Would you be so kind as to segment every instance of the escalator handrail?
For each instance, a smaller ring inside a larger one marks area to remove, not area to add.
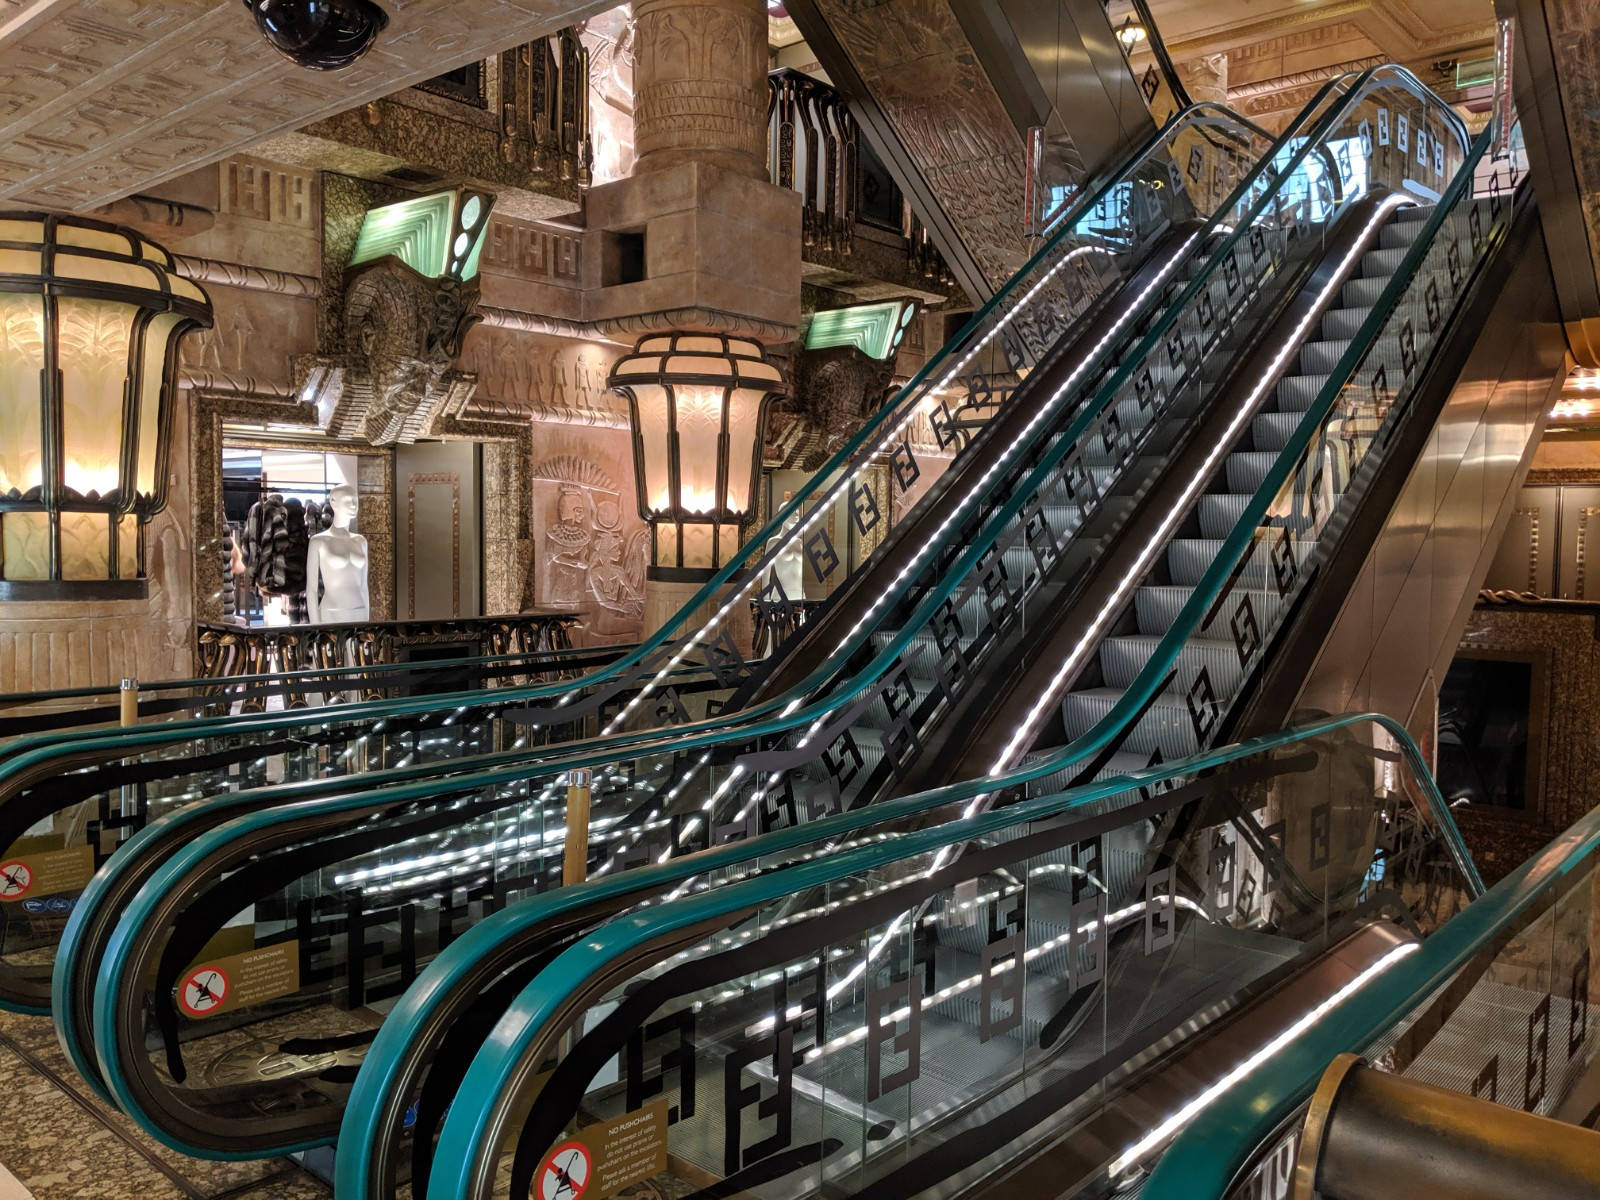
[[[903,415],[928,383],[1006,301],[1024,278],[1053,254],[1083,216],[1087,215],[1125,176],[1178,131],[1180,125],[1218,115],[1273,142],[1272,136],[1220,104],[1205,102],[1181,111],[1153,135],[1114,172],[1107,172],[1098,188],[1086,192],[1059,229],[969,321],[821,468],[774,515],[667,623],[614,663],[574,681],[525,689],[505,689],[496,693],[496,705],[512,700],[529,701],[570,696],[575,690],[612,680],[673,644],[675,631],[742,570],[764,571],[782,550],[778,543],[753,563],[762,546],[783,536],[785,523],[801,516],[804,507],[831,476],[867,452],[872,438],[892,419]],[[225,736],[253,730],[267,731],[304,721],[303,717],[248,713],[240,716],[165,723],[161,741],[193,731],[195,736]],[[348,705],[341,708],[341,719],[403,715],[459,701],[463,708],[485,703],[480,692],[435,695],[420,701],[388,701]],[[158,739],[155,735],[132,729],[105,734],[92,748],[120,752]],[[19,756],[34,748],[34,739],[20,739],[11,746]],[[847,473],[831,489],[836,492],[848,486],[851,477]],[[40,741],[69,735],[44,735]],[[0,764],[0,781],[6,768]]]
[[[1095,802],[1363,724],[1379,726],[1389,734],[1420,783],[1428,808],[1444,836],[1461,836],[1418,747],[1401,722],[1382,713],[1359,713],[1327,718],[1049,796],[1039,797],[818,858],[610,920],[556,957],[518,994],[468,1069],[441,1131],[429,1197],[470,1195],[474,1134],[488,1124],[508,1078],[544,1029],[597,974],[648,968],[652,945],[679,932],[755,912],[787,896],[866,875],[1018,826],[1068,815]],[[602,879],[524,901],[478,924],[419,974],[416,994],[401,1001],[406,1016],[415,1013],[449,988],[449,978],[500,937],[531,929],[559,907],[599,898],[618,883]],[[846,814],[805,826],[817,843],[861,829],[863,823]],[[899,817],[928,806],[929,793],[869,808],[875,820],[883,820],[894,806]],[[96,996],[97,1038],[113,1034],[101,998]],[[367,1060],[374,1080],[383,1078],[376,1040]],[[743,844],[749,858],[762,853],[765,837]],[[398,1032],[382,1048],[391,1054],[400,1043]],[[655,869],[671,879],[668,864]]]
[[[1398,267],[1368,317],[1282,449],[1207,570],[1134,681],[1101,720],[1062,752],[1046,760],[1056,770],[1084,761],[1104,749],[1161,690],[1182,649],[1203,623],[1242,559],[1251,550],[1259,525],[1340,397],[1344,386],[1421,266],[1449,211],[1472,184],[1474,168],[1489,145],[1487,135],[1480,136]],[[1493,250],[1492,243],[1473,265],[1460,293],[1464,298]],[[1385,419],[1386,424],[1398,419],[1407,406],[1397,401]],[[1445,330],[1459,308],[1459,302],[1446,317]],[[1462,865],[1471,878],[1477,875],[1468,863]],[[1434,341],[1434,350],[1444,341],[1442,336]],[[1426,359],[1417,370],[1426,370]]]
[[[974,545],[963,554],[959,564],[918,608],[916,615],[855,679],[820,703],[730,732],[719,720],[680,726],[641,745],[638,734],[590,741],[574,754],[541,762],[538,774],[553,777],[575,768],[599,766],[613,760],[612,751],[621,740],[641,755],[654,747],[683,753],[738,738],[744,740],[787,731],[849,703],[865,692],[951,594],[963,573],[970,570],[1020,508],[1052,459],[1033,476],[1033,487],[1019,489]],[[118,928],[136,927],[160,896],[210,857],[227,855],[231,838],[254,835],[267,824],[289,823],[300,815],[299,808],[284,808],[242,817],[203,833],[165,863],[129,906]],[[437,798],[505,783],[529,781],[531,777],[515,767],[452,780],[449,788],[414,784],[374,794],[357,793],[330,800],[307,802],[320,814]],[[1319,98],[1347,92],[1317,124],[1287,165],[1271,174],[1274,180],[1287,180],[1299,164],[1318,149],[1321,134],[1337,125],[1342,113],[1364,95],[1365,86],[1385,72],[1380,68],[1328,81],[1318,93]],[[931,806],[977,796],[1053,773],[1060,766],[1047,762],[995,779],[943,788],[929,793]],[[1092,411],[1078,418],[1057,449],[1064,456],[1093,419]],[[1267,156],[1233,193],[1245,196],[1278,155]],[[1206,285],[1221,255],[1217,255],[1184,293],[1185,302]],[[1315,99],[1278,142],[1285,145],[1300,134],[1305,117],[1319,107]],[[1155,351],[1165,326],[1161,325],[1141,343],[1138,357]],[[1264,211],[1276,193],[1269,187],[1251,210],[1250,220]],[[1086,406],[1097,411],[1117,398],[1114,386],[1100,391],[1100,403]],[[1229,235],[1228,248],[1248,234],[1248,219]],[[782,697],[750,711],[749,716],[769,711],[783,701]],[[131,865],[135,839],[121,859]],[[1415,82],[1414,76],[1397,68],[1403,79]],[[826,662],[817,672],[833,670]]]
[[[1364,1053],[1438,990],[1444,987],[1489,946],[1515,929],[1531,906],[1581,868],[1600,847],[1600,808],[1589,812],[1523,864],[1430,934],[1422,945],[1323,1016],[1313,1026],[1257,1062],[1188,1123],[1169,1146],[1144,1184],[1141,1200],[1222,1200],[1258,1147],[1283,1128],[1311,1095],[1327,1066],[1339,1053]]]
[[[118,928],[143,920],[149,907],[182,877],[213,856],[227,856],[231,839],[255,835],[268,824],[288,824],[313,808],[318,815],[441,798],[538,777],[555,778],[568,770],[597,767],[615,761],[620,748],[636,755],[657,751],[687,752],[787,732],[860,699],[952,593],[1034,489],[1020,489],[943,580],[919,606],[911,620],[856,676],[813,705],[766,718],[837,668],[830,658],[793,690],[741,713],[743,723],[731,729],[725,720],[713,718],[660,730],[649,730],[589,740],[561,757],[543,757],[534,776],[523,765],[460,776],[444,787],[416,783],[371,793],[362,788],[343,796],[281,807],[241,817],[206,831],[167,860],[130,905]],[[1320,136],[1360,94],[1360,84],[1375,73],[1331,79],[1274,145],[1286,146],[1301,133],[1323,98],[1346,91],[1350,93],[1314,122],[1316,127],[1285,168],[1273,168],[1276,152],[1264,156],[1218,210],[1224,214],[1264,176],[1274,183],[1290,178],[1295,167],[1318,148]],[[1060,439],[1058,458],[1090,427],[1097,412],[1117,399],[1114,390],[1102,389]],[[979,786],[967,785],[969,795],[980,795],[995,787],[1032,780],[1050,771],[1037,767]],[[131,869],[142,835],[137,835],[106,870]],[[1207,284],[1219,258],[1214,256],[1184,294],[1185,302]],[[1269,186],[1251,210],[1251,219],[1265,209],[1277,191]],[[1152,353],[1159,344],[1159,332],[1142,339],[1138,357]],[[1241,222],[1224,245],[1229,248],[1248,233],[1248,222]],[[953,788],[931,793],[945,804]],[[1224,223],[1219,215],[1208,228]]]

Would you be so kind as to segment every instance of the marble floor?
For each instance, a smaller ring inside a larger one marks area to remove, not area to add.
[[[91,1093],[66,1062],[48,1020],[0,1013],[0,1166],[14,1178],[0,1177],[0,1200],[154,1200],[327,1200],[332,1190],[288,1158],[227,1164],[190,1158],[159,1144]]]

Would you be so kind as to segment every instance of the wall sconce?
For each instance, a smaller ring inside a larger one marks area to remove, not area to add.
[[[199,286],[178,274],[168,252],[129,229],[87,218],[32,212],[0,213],[0,600],[138,598],[147,594],[140,526],[165,506],[178,348],[185,333],[212,325],[211,301]]]
[[[754,507],[760,453],[769,403],[782,389],[781,375],[755,342],[708,334],[678,333],[646,336],[614,366],[607,385],[629,399],[640,514],[654,527],[651,579],[688,582],[704,581],[738,548],[740,524]]]

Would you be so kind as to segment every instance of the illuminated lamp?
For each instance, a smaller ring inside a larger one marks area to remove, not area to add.
[[[782,387],[780,370],[767,361],[758,343],[711,334],[674,333],[646,336],[613,367],[607,385],[629,399],[640,514],[654,527],[651,579],[688,582],[706,579],[737,550],[740,524],[753,509],[767,409]]]
[[[147,594],[140,527],[166,505],[179,343],[186,333],[212,325],[212,304],[202,288],[178,274],[168,252],[129,229],[87,218],[38,212],[0,212],[0,600],[140,598]]]

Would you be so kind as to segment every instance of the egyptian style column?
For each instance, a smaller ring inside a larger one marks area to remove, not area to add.
[[[1193,101],[1197,103],[1208,101],[1226,105],[1228,100],[1228,58],[1224,52],[1202,56],[1176,64],[1178,74]]]
[[[641,173],[689,162],[707,163],[750,178],[767,179],[767,16],[763,0],[638,0],[634,7],[636,27],[635,108],[636,171]]]
[[[659,335],[721,334],[745,349],[791,341],[800,322],[801,198],[797,192],[771,184],[767,171],[767,18],[764,0],[635,0],[634,169],[628,178],[591,189],[586,207],[589,229],[599,238],[596,287],[585,295],[586,314],[602,329],[643,349],[661,344]],[[700,586],[686,560],[668,571],[653,561],[644,617],[647,634],[675,611]],[[749,645],[749,613],[736,609],[729,623],[740,647]],[[719,538],[717,556],[724,562],[729,548]]]

